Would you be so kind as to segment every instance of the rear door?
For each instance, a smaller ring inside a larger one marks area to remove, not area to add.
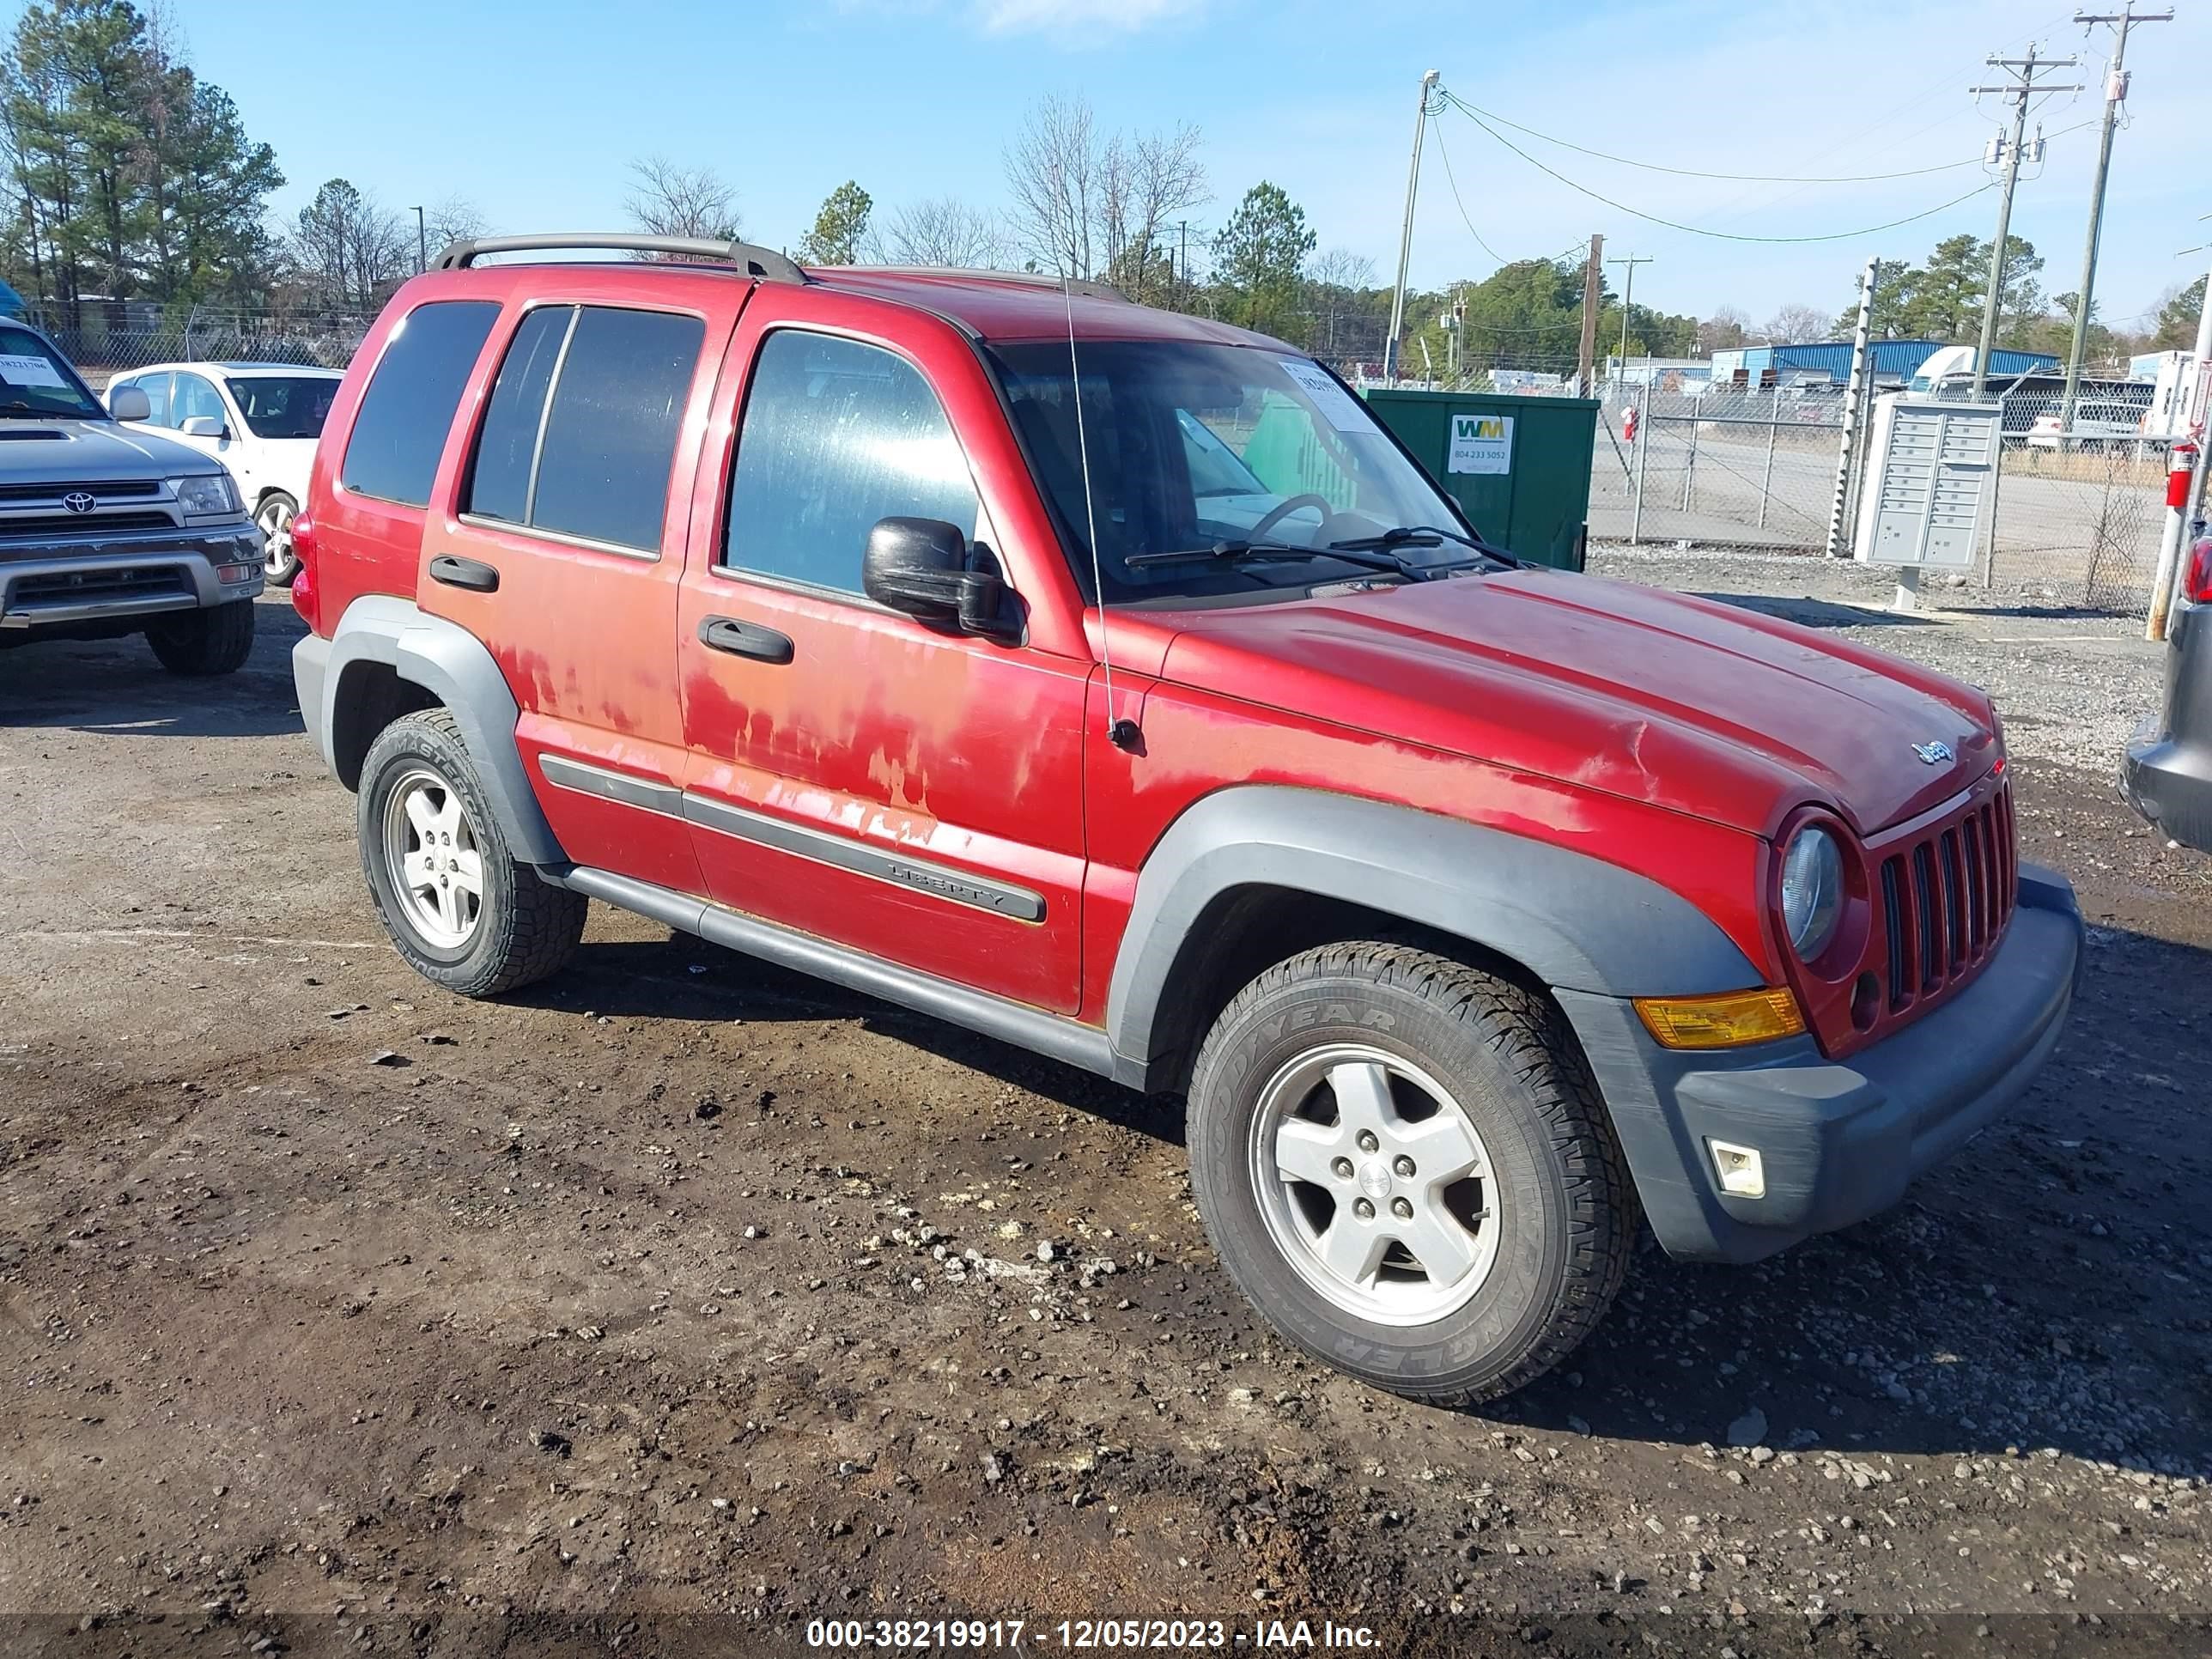
[[[504,315],[448,512],[433,514],[422,542],[422,605],[462,623],[492,649],[519,703],[518,744],[553,829],[574,860],[695,894],[704,888],[678,799],[687,759],[676,677],[677,588],[684,562],[687,502],[715,374],[748,287],[719,273],[656,281],[647,291],[633,276],[535,269],[528,295]]]
[[[1083,709],[1091,664],[1030,639],[1007,643],[930,626],[872,603],[862,592],[861,556],[870,527],[892,514],[946,520],[986,547],[1018,592],[1025,580],[997,526],[1024,520],[995,458],[986,491],[946,409],[983,428],[1005,422],[974,354],[951,330],[885,307],[875,333],[852,320],[870,313],[795,288],[764,287],[741,325],[717,409],[717,434],[738,430],[701,477],[677,635],[691,768],[685,799],[709,894],[726,905],[898,963],[1058,1012],[1077,1008],[1083,871]]]

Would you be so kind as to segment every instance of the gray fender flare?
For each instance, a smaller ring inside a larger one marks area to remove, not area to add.
[[[1163,1008],[1185,945],[1216,900],[1240,887],[1272,886],[1346,901],[1468,940],[1518,963],[1550,987],[1618,997],[1713,993],[1757,987],[1764,977],[1715,923],[1683,896],[1628,869],[1553,844],[1404,806],[1288,787],[1239,785],[1203,798],[1176,819],[1145,860],[1109,989],[1105,1029],[1123,1066],[1162,1087],[1158,1066],[1175,1044],[1173,1011]]]
[[[349,605],[328,645],[319,710],[304,710],[327,763],[334,757],[336,713],[347,691],[348,670],[362,662],[381,663],[434,694],[454,717],[476,767],[481,784],[514,856],[535,866],[563,864],[566,857],[532,790],[514,738],[520,711],[489,647],[459,624],[423,612],[411,600],[372,594]]]

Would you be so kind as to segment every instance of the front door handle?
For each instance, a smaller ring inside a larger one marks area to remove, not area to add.
[[[793,658],[793,644],[789,637],[771,629],[727,617],[710,616],[702,621],[698,632],[700,641],[711,649],[772,664],[788,664]]]
[[[428,568],[432,580],[442,584],[486,593],[496,592],[500,583],[500,574],[495,567],[477,560],[447,555],[434,556]]]

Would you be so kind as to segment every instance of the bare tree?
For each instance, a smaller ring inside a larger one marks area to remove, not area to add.
[[[734,240],[743,234],[734,189],[710,167],[684,167],[662,156],[650,156],[630,162],[631,184],[624,202],[625,210],[640,230],[653,235]]]
[[[1335,247],[1319,253],[1309,264],[1304,273],[1316,322],[1315,345],[1326,355],[1336,356],[1346,343],[1340,338],[1350,319],[1365,314],[1361,297],[1376,287],[1376,275],[1374,261],[1347,248]]]
[[[1783,344],[1805,343],[1825,340],[1831,336],[1832,318],[1818,308],[1802,304],[1790,304],[1781,307],[1761,331],[1766,343]]]
[[[896,210],[871,241],[871,256],[887,263],[985,270],[1006,262],[1008,252],[1006,228],[991,215],[949,196],[921,201]]]
[[[478,238],[487,234],[490,228],[486,216],[473,201],[453,195],[425,210],[424,233],[426,246],[433,253],[454,242]]]
[[[1102,150],[1100,215],[1109,276],[1140,303],[1174,280],[1174,268],[1158,245],[1173,224],[1173,216],[1206,200],[1208,191],[1198,130],[1186,125],[1132,137],[1115,134]]]
[[[1743,346],[1749,338],[1749,318],[1741,309],[1730,305],[1722,305],[1697,325],[1696,343],[1698,351],[1709,356],[1712,351]]]
[[[1093,238],[1101,166],[1094,117],[1087,101],[1047,94],[1030,107],[1004,156],[1015,237],[1021,248],[1042,267],[1060,276],[1088,281],[1096,275]]]
[[[416,251],[413,228],[375,198],[340,178],[327,181],[299,214],[289,242],[290,258],[301,282],[321,305],[368,310],[381,301],[392,288],[414,270]]]

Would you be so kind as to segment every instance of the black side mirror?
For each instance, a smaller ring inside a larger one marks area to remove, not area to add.
[[[879,605],[925,622],[955,625],[963,632],[1000,638],[1018,638],[1021,631],[1018,617],[1008,618],[1005,585],[994,573],[969,568],[969,548],[962,531],[948,522],[917,518],[890,517],[880,520],[870,532],[863,562],[863,588],[867,596]]]

